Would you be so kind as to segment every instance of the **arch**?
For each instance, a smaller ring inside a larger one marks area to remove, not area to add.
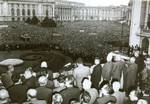
[[[20,11],[21,10],[17,9],[17,16],[20,16]]]
[[[15,15],[14,10],[14,8],[12,8],[11,11],[11,15],[14,16]]]
[[[149,45],[149,41],[147,37],[145,37],[142,41],[142,50],[146,52],[148,52]]]
[[[22,15],[25,16],[25,9],[22,9]]]

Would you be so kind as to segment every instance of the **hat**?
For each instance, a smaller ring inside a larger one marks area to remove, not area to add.
[[[41,68],[47,68],[48,66],[46,61],[43,61],[41,64]]]
[[[150,64],[150,58],[146,58],[145,62],[144,60],[145,64]]]

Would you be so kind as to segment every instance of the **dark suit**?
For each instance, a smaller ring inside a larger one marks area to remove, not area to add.
[[[38,82],[36,78],[35,77],[31,77],[31,78],[25,80],[23,83],[24,84],[28,87],[28,89],[32,88],[36,88],[38,84]]]
[[[112,62],[108,62],[104,64],[102,71],[102,75],[103,79],[107,80],[111,80],[111,74],[113,67],[113,63]]]
[[[37,90],[37,99],[41,100],[45,100],[49,103],[52,102],[52,91],[53,93],[52,89],[48,88],[43,86],[44,87],[39,87],[35,90]]]
[[[113,96],[107,95],[109,96],[99,97],[98,97],[94,103],[95,104],[108,104],[106,103],[111,102],[115,103],[116,102],[116,98]]]
[[[129,64],[129,65],[124,74],[124,87],[125,91],[128,91],[130,87],[135,86],[136,86],[137,73],[138,67],[137,69],[137,64],[133,63],[135,64]]]
[[[17,85],[15,85],[9,88],[8,89],[9,95],[12,103],[17,103],[21,104],[26,101],[27,97],[27,90],[28,90],[27,86],[19,84]]]
[[[119,62],[115,62],[113,63],[112,76],[113,79],[116,79],[120,81],[123,70],[125,70],[126,69],[125,62],[121,61],[117,61]]]
[[[72,88],[68,88],[61,91],[60,94],[62,95],[63,99],[63,103],[61,104],[69,104],[69,101],[74,98],[78,100],[80,95],[80,89],[75,87],[70,87]]]
[[[98,89],[99,83],[101,80],[102,69],[101,64],[99,64],[95,66],[91,75],[92,87]]]

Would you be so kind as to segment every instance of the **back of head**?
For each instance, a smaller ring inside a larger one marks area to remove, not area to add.
[[[14,66],[12,65],[8,65],[8,70],[12,72],[14,71]]]
[[[97,56],[94,61],[94,62],[96,65],[100,64],[100,60]]]
[[[38,81],[40,85],[40,86],[44,86],[47,85],[47,81],[48,81],[47,77],[43,76],[40,76],[42,77],[39,77]]]
[[[86,90],[90,89],[92,85],[92,83],[89,79],[85,78],[85,80],[84,78],[82,82],[83,86],[83,89]]]
[[[147,104],[149,103],[145,100],[142,99],[138,100],[137,104]]]
[[[32,77],[32,72],[30,70],[26,70],[24,73],[25,80],[26,79],[28,79]]]
[[[61,104],[63,102],[63,98],[62,98],[61,94],[57,93],[54,93],[52,97],[52,104]]]
[[[116,81],[112,83],[112,87],[115,92],[119,91],[119,90],[121,86],[119,81]]]
[[[1,89],[0,92],[0,99],[2,100],[6,100],[4,99],[9,98],[9,94],[7,90],[5,89]]]
[[[29,89],[27,92],[27,96],[31,98],[36,98],[37,93],[36,89]]]
[[[130,59],[130,63],[135,63],[135,57],[131,57]]]
[[[48,66],[46,61],[42,61],[44,62],[41,62],[41,68],[47,68]]]

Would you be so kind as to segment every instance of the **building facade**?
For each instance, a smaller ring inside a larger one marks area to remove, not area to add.
[[[115,7],[111,6],[107,7],[88,7],[83,4],[83,3],[67,1],[63,0],[0,0],[0,21],[22,21],[27,19],[28,17],[31,18],[34,16],[37,16],[41,21],[44,17],[48,16],[49,18],[53,18],[62,21],[66,21],[83,20],[120,20],[124,18],[126,14],[127,10],[127,7],[125,6],[121,6]]]
[[[150,55],[150,1],[148,0],[130,0],[130,5],[129,3],[130,9],[130,16],[129,16],[131,26],[130,24],[130,35],[129,42],[130,46],[134,46],[136,45],[140,46],[141,49],[146,52]]]

